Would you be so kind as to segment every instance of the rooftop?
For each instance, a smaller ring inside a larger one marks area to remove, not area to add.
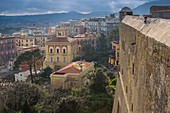
[[[71,42],[75,41],[75,39],[68,37],[66,38],[55,38],[51,40],[47,41],[48,42]]]
[[[124,7],[119,11],[122,12],[132,12],[132,10],[128,7]]]
[[[123,19],[122,23],[127,24],[129,26],[130,26],[139,31],[143,34],[151,38],[155,39],[155,40],[168,46],[170,46],[170,31],[169,33],[170,25],[170,20],[168,19],[151,18],[148,18],[145,24],[144,21],[144,17],[134,16],[127,16]]]
[[[52,74],[58,74],[63,75],[67,73],[77,73],[77,74],[82,72],[83,71],[79,68],[81,64],[83,67],[84,69],[85,67],[85,69],[91,66],[92,65],[94,64],[92,62],[78,61],[76,62],[74,62],[70,64],[55,72]]]

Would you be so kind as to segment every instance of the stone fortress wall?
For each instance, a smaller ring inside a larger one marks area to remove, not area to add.
[[[170,20],[162,19],[148,18],[145,24],[143,17],[133,16],[126,16],[122,21],[120,27],[120,69],[118,78],[117,82],[116,91],[112,113],[170,113]]]

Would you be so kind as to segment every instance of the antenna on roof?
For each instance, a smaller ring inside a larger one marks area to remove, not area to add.
[[[146,25],[147,21],[147,16],[144,16],[144,22]]]

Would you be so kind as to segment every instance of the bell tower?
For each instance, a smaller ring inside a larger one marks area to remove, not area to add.
[[[59,38],[66,38],[67,36],[67,30],[62,28],[57,28],[56,31],[56,37]]]

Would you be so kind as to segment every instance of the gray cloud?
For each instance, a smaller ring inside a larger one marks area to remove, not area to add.
[[[0,7],[0,14],[28,14],[47,13],[53,12],[70,11],[77,11],[82,12],[101,11],[110,11],[115,12],[119,11],[119,9],[125,6],[127,6],[131,8],[133,8],[144,3],[150,1],[154,1],[152,0],[1,0]]]

